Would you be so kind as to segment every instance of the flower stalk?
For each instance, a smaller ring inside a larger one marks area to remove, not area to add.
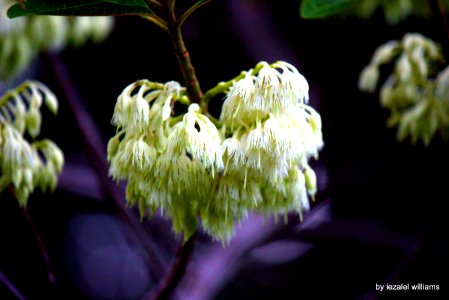
[[[166,1],[164,4],[164,9],[169,19],[167,23],[168,32],[171,38],[173,47],[183,79],[186,85],[188,94],[191,102],[195,103],[199,103],[203,112],[207,112],[207,105],[204,105],[201,100],[203,95],[193,66],[191,60],[189,52],[186,47],[182,35],[181,28],[182,22],[176,18],[176,15],[174,9],[173,1]]]

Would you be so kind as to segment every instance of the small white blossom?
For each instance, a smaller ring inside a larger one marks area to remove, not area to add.
[[[180,95],[181,87],[179,83],[175,81],[171,81],[164,84],[164,88],[163,91],[160,96],[163,104],[162,111],[162,120],[164,121],[168,119],[170,117],[172,109],[171,105],[173,100],[174,99],[179,97]]]
[[[265,100],[266,104],[264,111],[280,105],[283,106],[284,99],[281,98],[280,89],[281,82],[280,81],[280,74],[277,70],[266,63],[261,63],[264,65],[260,70],[257,76],[256,83],[256,95],[260,97]]]
[[[153,162],[155,158],[155,150],[149,147],[147,143],[143,140],[141,136],[130,136],[123,141],[124,145],[125,145],[120,157],[121,164],[128,165],[133,167],[140,171],[142,171],[149,167]]]
[[[126,87],[123,92],[119,95],[115,106],[114,111],[112,122],[115,125],[120,127],[124,127],[128,125],[128,120],[131,118],[130,113],[131,98],[130,93],[134,88],[134,83]]]
[[[42,105],[43,101],[43,97],[40,91],[39,90],[37,85],[32,85],[31,88],[31,95],[29,99],[30,106],[34,108],[40,108]]]
[[[214,176],[215,171],[220,171],[223,167],[221,141],[217,130],[214,124],[205,116],[199,113],[199,106],[196,104],[192,104],[189,108],[188,113],[184,116],[182,121],[175,125],[172,132],[169,137],[170,143],[169,141],[168,151],[175,153],[183,153],[186,151],[195,159],[201,161],[205,168],[212,170],[212,176]]]
[[[296,104],[298,100],[306,103],[309,99],[309,86],[304,76],[300,74],[296,68],[290,64],[285,62],[279,61],[275,65],[283,70],[281,77],[282,95],[288,102],[290,98],[292,104]]]
[[[133,96],[130,103],[130,107],[133,123],[134,126],[138,128],[144,127],[148,125],[149,123],[149,106],[148,102],[143,98],[144,87],[140,87],[136,95]]]

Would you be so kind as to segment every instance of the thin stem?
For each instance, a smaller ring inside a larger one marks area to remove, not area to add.
[[[211,2],[213,0],[205,0],[207,1],[197,3],[184,12],[179,19],[179,25],[182,26],[188,17],[194,12],[203,6]]]
[[[174,12],[175,6],[175,0],[167,0],[169,9],[170,11]]]
[[[47,279],[50,284],[54,284],[56,281],[55,277],[51,269],[51,265],[47,249],[46,248],[42,238],[33,221],[31,216],[28,211],[26,207],[25,206],[22,210],[24,216],[27,222],[31,229],[36,241],[42,258],[44,263],[47,275]]]
[[[188,263],[193,252],[196,234],[193,234],[184,244],[182,241],[177,250],[172,264],[170,268],[166,273],[165,277],[161,279],[157,286],[151,291],[149,295],[143,298],[149,300],[161,300],[170,299],[170,296],[178,284],[181,280],[185,272]]]
[[[14,284],[0,271],[0,282],[2,282],[7,288],[11,293],[14,296],[19,300],[26,300],[26,298]]]
[[[235,78],[227,82],[222,82],[218,83],[218,85],[212,88],[205,93],[202,99],[202,100],[207,106],[211,99],[217,95],[224,93],[232,86],[235,81]],[[244,77],[244,73],[243,76],[240,78],[243,78]]]
[[[158,8],[162,7],[162,4],[155,0],[145,0],[145,1],[150,8],[153,6],[154,7]]]

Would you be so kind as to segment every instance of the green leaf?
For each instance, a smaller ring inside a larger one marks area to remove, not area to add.
[[[349,8],[361,0],[303,0],[301,4],[300,13],[301,17],[308,19],[314,19],[327,17],[338,13]]]
[[[31,15],[59,15],[82,16],[91,16],[122,15],[153,14],[153,11],[147,7],[146,0],[57,0],[26,0],[15,4],[9,8],[7,13],[9,18]]]

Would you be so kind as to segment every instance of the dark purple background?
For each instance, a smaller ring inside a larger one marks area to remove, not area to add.
[[[289,225],[273,224],[269,218],[266,225],[257,217],[251,217],[228,248],[211,243],[207,236],[200,234],[186,277],[177,293],[179,299],[254,299],[380,299],[411,295],[420,299],[447,298],[448,235],[446,231],[449,169],[448,146],[436,137],[429,148],[395,140],[395,129],[387,129],[385,125],[388,114],[378,103],[378,96],[358,92],[357,85],[359,72],[368,63],[376,46],[393,39],[401,39],[406,32],[420,32],[437,41],[444,42],[444,35],[437,19],[411,18],[395,27],[386,25],[380,13],[368,21],[348,17],[312,21],[299,18],[299,1],[215,1],[198,12],[185,24],[184,35],[203,91],[252,67],[261,60],[269,61],[284,60],[294,64],[309,81],[311,103],[322,115],[325,146],[316,167],[319,179],[319,201],[301,226],[292,215]],[[0,204],[0,270],[30,299],[140,299],[169,264],[177,242],[168,222],[157,217],[141,225],[163,267],[152,269],[151,260],[105,191],[101,179],[102,171],[95,163],[74,120],[68,103],[51,70],[51,65],[64,63],[65,75],[76,89],[75,102],[86,108],[99,133],[100,151],[106,155],[106,142],[115,132],[110,123],[116,98],[127,84],[143,78],[156,81],[181,80],[169,39],[160,29],[137,17],[116,18],[116,28],[105,43],[42,57],[35,64],[37,77],[52,88],[60,99],[60,113],[57,118],[45,113],[42,135],[54,139],[63,149],[67,162],[57,191],[53,194],[37,193],[30,198],[29,211],[47,247],[57,282],[51,287],[46,280],[45,271],[35,240],[15,200],[2,192]],[[387,282],[439,284],[441,291],[376,293],[374,285]],[[9,299],[12,294],[0,283],[0,299]],[[213,113],[219,114],[220,97],[211,108]],[[87,132],[93,138],[96,132]]]

